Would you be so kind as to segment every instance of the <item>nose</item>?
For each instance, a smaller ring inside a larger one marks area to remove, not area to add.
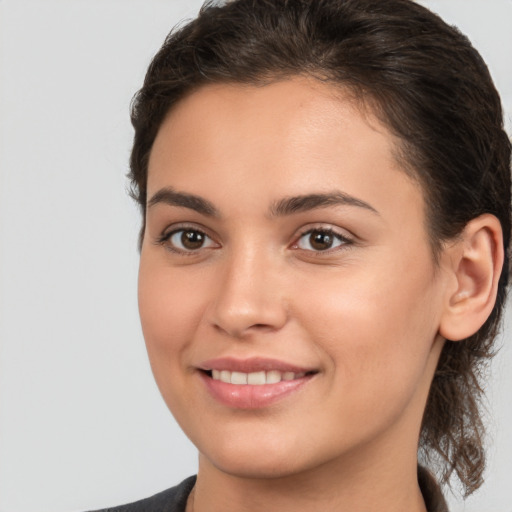
[[[216,329],[234,338],[243,338],[248,336],[252,333],[277,331],[285,325],[288,315],[279,265],[260,251],[246,249],[227,258],[222,269],[219,273],[215,295],[212,301],[210,311],[210,321]]]

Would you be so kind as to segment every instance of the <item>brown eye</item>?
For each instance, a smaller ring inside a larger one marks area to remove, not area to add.
[[[315,229],[307,232],[302,235],[297,243],[296,248],[318,252],[325,251],[343,245],[350,244],[351,241],[343,236],[331,230]]]
[[[181,235],[181,243],[183,247],[190,250],[199,249],[204,243],[205,237],[203,233],[196,231],[189,230],[187,231],[183,231]]]
[[[216,246],[215,242],[206,234],[199,230],[190,228],[188,229],[180,229],[172,232],[163,239],[163,241],[169,248],[178,252],[190,252],[197,251],[201,249]]]
[[[325,250],[331,248],[333,243],[334,238],[331,233],[323,232],[312,232],[309,236],[309,242],[312,248],[319,250]]]

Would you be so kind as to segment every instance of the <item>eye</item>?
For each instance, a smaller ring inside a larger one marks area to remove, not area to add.
[[[323,251],[327,251],[343,245],[350,244],[351,240],[338,233],[335,232],[331,229],[318,229],[312,229],[301,235],[294,247],[300,249],[319,252]]]
[[[159,241],[161,243],[167,246],[171,250],[182,253],[198,251],[198,250],[211,247],[217,247],[217,244],[207,235],[201,230],[190,228],[183,228],[174,230],[164,235]]]

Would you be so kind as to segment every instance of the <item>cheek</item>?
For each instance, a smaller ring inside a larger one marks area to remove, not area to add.
[[[419,378],[423,372],[437,331],[436,294],[437,287],[433,279],[433,270],[429,259],[412,263],[389,258],[380,258],[379,262],[361,269],[355,267],[340,271],[339,276],[322,279],[301,279],[302,289],[308,289],[308,294],[299,294],[298,289],[295,295],[303,298],[295,304],[300,310],[295,316],[302,318],[303,326],[329,358],[338,378],[343,380],[343,386],[354,384],[362,391],[366,390],[370,397],[384,380],[390,388],[401,388]]]
[[[326,355],[330,369],[326,374],[330,379],[326,399],[330,405],[325,423],[333,425],[330,435],[343,445],[345,439],[368,439],[409,414],[421,417],[425,393],[429,386],[428,370],[432,346],[435,336],[435,319],[425,308],[427,301],[421,298],[422,283],[411,283],[410,287],[398,287],[381,279],[377,287],[375,282],[355,277],[343,279],[344,286],[324,283],[318,289],[319,293],[308,293],[307,299],[300,305],[304,328],[317,345],[318,351]]]
[[[201,320],[202,316],[204,298],[204,290],[201,284],[202,278],[191,272],[184,272],[161,265],[154,264],[147,258],[141,257],[141,261],[139,273],[138,295],[140,318],[148,353],[156,380],[161,384],[160,377],[170,378],[168,370],[170,366],[178,366],[182,362],[182,357],[190,342],[194,331]]]

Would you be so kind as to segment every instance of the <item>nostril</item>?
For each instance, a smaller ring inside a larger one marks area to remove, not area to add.
[[[239,325],[232,321],[224,321],[223,323],[219,323],[215,322],[213,326],[216,330],[227,334],[236,338],[244,338],[252,333],[257,332],[272,332],[278,330],[280,326],[278,325],[275,326],[271,324],[262,323],[258,323],[250,324],[250,322],[246,322],[245,325]]]

